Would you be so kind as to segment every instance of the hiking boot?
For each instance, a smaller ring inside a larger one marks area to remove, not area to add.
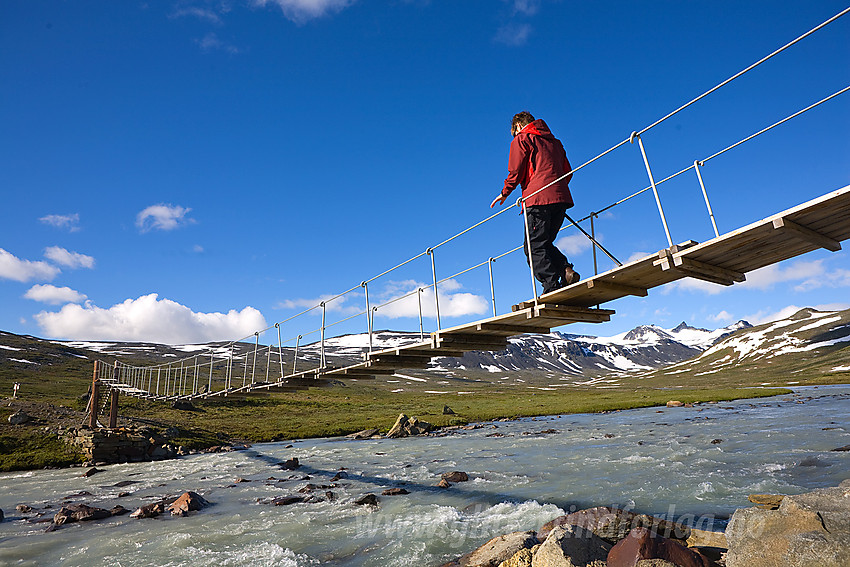
[[[579,273],[573,270],[573,265],[568,263],[565,268],[564,275],[564,284],[567,286],[579,282],[581,278]]]

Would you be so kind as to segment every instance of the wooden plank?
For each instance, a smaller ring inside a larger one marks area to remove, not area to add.
[[[550,333],[550,328],[546,326],[531,326],[490,323],[485,322],[477,324],[477,329],[482,332],[492,331],[502,333],[510,333],[509,336],[528,333],[533,333],[546,334]]]
[[[743,282],[746,278],[744,274],[740,272],[709,264],[686,257],[678,256],[674,256],[674,263],[677,268],[686,270],[717,278],[730,280],[733,282]]]
[[[795,222],[786,217],[774,218],[772,222],[773,229],[788,231],[811,243],[834,252],[841,250],[841,244],[837,241],[811,229]]]
[[[598,288],[604,291],[608,291],[628,295],[643,297],[647,296],[648,292],[646,288],[639,287],[622,284],[611,281],[599,279],[592,279],[585,284],[589,290],[591,289]]]

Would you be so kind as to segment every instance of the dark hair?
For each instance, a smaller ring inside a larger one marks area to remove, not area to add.
[[[523,111],[513,116],[511,124],[512,131],[518,130],[524,127],[529,124],[535,120],[534,116],[528,111]]]

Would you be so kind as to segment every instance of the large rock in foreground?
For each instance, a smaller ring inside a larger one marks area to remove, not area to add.
[[[583,528],[571,525],[566,525],[553,528],[544,542],[533,556],[532,567],[606,567],[606,561],[611,545],[590,531]]]
[[[442,567],[497,567],[514,556],[519,550],[530,549],[538,543],[533,531],[515,532],[493,538],[474,551],[452,562],[443,565]]]
[[[836,487],[822,489],[804,494],[785,497],[777,510],[767,510],[756,508],[740,509],[735,512],[725,532],[729,548],[726,558],[726,567],[750,567],[756,565],[763,567],[850,567],[850,478]]]

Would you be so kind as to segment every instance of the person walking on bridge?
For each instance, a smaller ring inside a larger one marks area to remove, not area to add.
[[[527,211],[528,231],[524,243],[525,254],[537,280],[541,282],[545,294],[579,281],[580,276],[554,243],[565,217],[566,210],[574,205],[568,185],[571,178],[571,167],[562,144],[551,132],[544,120],[534,118],[527,110],[513,116],[511,127],[512,139],[509,156],[509,174],[499,195],[490,205],[502,204],[517,186],[521,185]]]

